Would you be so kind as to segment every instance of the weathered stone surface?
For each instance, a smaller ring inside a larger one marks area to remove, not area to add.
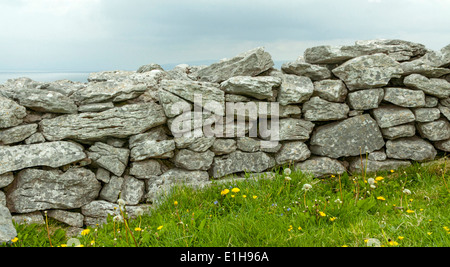
[[[424,91],[426,94],[437,97],[441,99],[446,98],[450,96],[450,83],[443,79],[439,79],[433,78],[429,79],[426,77],[419,74],[411,74],[404,79],[404,84],[408,87],[415,89]]]
[[[112,71],[108,71],[94,72],[89,74],[88,81],[91,82],[98,82],[117,81],[121,81],[129,79],[129,76],[137,72],[132,71],[129,71],[116,70]]]
[[[415,117],[413,113],[410,109],[396,106],[392,105],[385,105],[373,110],[373,115],[377,122],[380,128],[387,128],[415,121]]]
[[[299,170],[303,173],[308,173],[312,175],[317,178],[328,177],[332,175],[340,175],[346,172],[346,168],[342,163],[337,160],[326,157],[320,157],[314,156],[309,159],[303,162],[296,163],[294,166],[294,169]]]
[[[19,105],[15,102],[7,98],[0,96],[0,129],[3,128],[7,128],[16,126],[22,123],[23,122],[23,118],[27,115],[25,107]]]
[[[145,160],[147,161],[133,162],[131,165],[130,171],[130,175],[131,175],[139,179],[148,179],[152,177],[153,176],[157,176],[162,174],[161,165],[157,160]]]
[[[12,172],[8,172],[10,173],[1,174],[0,177],[0,189],[6,187],[11,184],[14,180],[14,176]]]
[[[0,146],[0,174],[32,167],[45,166],[56,168],[82,160],[86,158],[86,156],[81,145],[69,142],[52,142],[47,143],[28,145],[24,145],[9,147]]]
[[[381,150],[372,152],[368,154],[367,159],[370,160],[379,161],[383,161],[387,159],[387,156],[384,149]]]
[[[414,136],[416,132],[416,128],[414,124],[410,123],[409,124],[405,124],[391,127],[387,128],[382,128],[381,130],[384,138],[391,140],[392,140],[404,137],[410,137]]]
[[[349,107],[355,110],[368,110],[378,108],[384,97],[384,91],[381,87],[380,89],[369,89],[352,92],[349,93],[347,98]]]
[[[103,224],[107,222],[108,215],[115,216],[120,214],[120,210],[118,204],[111,203],[106,201],[101,200],[99,201],[93,201],[86,205],[81,208],[81,212],[85,217],[84,223],[89,226],[96,226],[96,224]],[[141,205],[137,206],[124,206],[128,214],[129,218],[134,219],[136,218],[136,210],[139,209],[143,210],[146,215],[150,214],[150,210],[151,206],[149,205]]]
[[[424,60],[418,59],[410,62],[405,62],[401,63],[401,67],[403,70],[403,75],[418,74],[422,75],[428,78],[437,78],[441,77],[450,73],[450,69],[446,68],[433,67],[424,62]]]
[[[293,163],[306,160],[307,159],[311,156],[311,153],[306,144],[302,142],[296,141],[292,142],[288,142],[283,144],[281,148],[275,156],[275,160],[278,165],[282,165],[288,163]]]
[[[145,189],[145,182],[142,180],[137,179],[131,176],[125,176],[121,191],[121,196],[120,194],[121,199],[125,200],[126,203],[133,206],[137,205],[144,199]]]
[[[110,172],[102,168],[98,168],[96,171],[96,176],[97,180],[102,181],[100,182],[106,183],[106,184],[110,182],[111,176]]]
[[[337,103],[331,102],[324,100],[319,97],[312,97],[311,99],[303,104],[302,112],[305,120],[312,121],[328,121],[339,120],[347,118],[349,113],[350,109],[345,103]]]
[[[25,140],[25,144],[29,145],[31,144],[35,144],[42,143],[46,142],[46,140],[42,133],[38,132],[33,134],[26,139]]]
[[[313,154],[332,158],[336,158],[348,156],[356,156],[378,150],[383,147],[385,143],[375,120],[370,117],[371,116],[367,114],[361,116],[353,117],[343,121],[328,124],[317,128],[312,135],[310,142],[310,149]]]
[[[370,160],[363,159],[362,163],[360,158],[356,157],[349,160],[349,172],[356,174],[360,174],[364,172],[368,174],[373,173],[384,171],[396,170],[400,168],[407,167],[411,165],[410,161],[397,160],[389,159],[381,161]]]
[[[285,73],[289,74],[293,74],[299,76],[303,76],[308,77],[312,80],[314,81],[318,81],[331,78],[331,73],[328,69],[328,68],[322,66],[310,64],[305,62],[302,58],[299,59],[293,62],[288,62],[283,64],[281,68]]]
[[[424,64],[433,67],[439,68],[444,67],[448,67],[450,64],[450,45],[448,45],[438,51],[429,51],[422,57],[414,61],[418,61],[420,64]]]
[[[74,209],[79,208],[97,198],[102,185],[97,180],[94,173],[89,170],[82,168],[72,168],[64,173],[58,170],[53,170],[49,171],[34,169],[25,169],[18,173],[16,178],[7,193],[7,204],[11,212],[25,213],[39,210],[60,209]]]
[[[156,141],[152,140],[148,140],[141,143],[131,148],[130,157],[130,161],[140,161],[152,158],[170,158],[174,156],[173,152],[176,148],[174,140]]]
[[[74,212],[70,212],[62,210],[52,210],[47,213],[48,217],[53,218],[70,226],[82,228],[84,225],[84,217],[82,214]]]
[[[324,81],[319,81],[314,83],[314,96],[318,96],[323,99],[328,101],[335,102],[344,102],[347,96],[348,92],[348,90],[345,85],[341,80],[322,80]]]
[[[201,170],[206,171],[211,167],[215,155],[214,152],[208,150],[208,151],[200,153],[196,152],[187,149],[183,149],[175,152],[174,162],[177,167],[180,168],[193,171],[196,170]]]
[[[36,211],[34,212],[22,214],[14,214],[12,217],[13,222],[14,222],[21,225],[28,224],[28,225],[32,224],[45,225],[45,220],[43,215],[41,211]]]
[[[108,201],[114,203],[118,200],[120,192],[121,192],[123,184],[124,184],[124,178],[115,176],[112,176],[108,183],[103,186],[101,190],[99,195],[99,199]]]
[[[0,244],[10,241],[17,236],[17,232],[12,222],[12,217],[10,211],[5,207],[1,205],[0,206]]]
[[[404,88],[390,87],[385,88],[384,100],[398,106],[405,107],[423,107],[426,105],[425,100],[425,93],[420,90],[412,90]]]
[[[237,76],[231,78],[227,80],[221,84],[221,89],[227,93],[235,94],[240,95],[249,96],[260,100],[265,99],[273,98],[274,96],[273,90],[281,85],[281,79],[277,77],[263,76],[256,77],[242,76]]]
[[[446,152],[450,152],[450,138],[449,140],[445,140],[439,141],[434,143],[435,148]]]
[[[397,159],[408,159],[420,162],[425,161],[433,160],[438,152],[435,149],[432,144],[425,140],[421,139],[417,137],[413,137],[409,138],[403,138],[392,140],[387,141],[386,146],[386,153],[388,158]]]
[[[422,123],[417,123],[417,129],[421,136],[431,141],[440,141],[450,139],[450,124],[447,120],[443,118],[435,121]]]
[[[304,120],[300,119],[291,118],[279,119],[279,132],[278,141],[305,141],[309,139],[312,132],[315,126],[315,124],[309,121]],[[267,129],[260,129],[260,134],[263,139],[267,139],[271,138],[271,140],[276,141],[271,134],[271,124],[269,121],[267,124]]]
[[[0,130],[0,144],[2,143],[6,145],[20,142],[24,140],[33,134],[36,133],[38,125],[36,124],[27,124],[29,125],[24,125],[18,126],[4,130]]]
[[[140,67],[137,71],[137,73],[142,73],[149,72],[153,70],[159,70],[164,71],[164,70],[160,65],[155,63],[151,63],[151,64],[144,65]]]
[[[190,137],[184,136],[179,137],[175,137],[174,139],[176,146],[177,149],[187,149],[191,150],[195,152],[204,152],[211,148],[214,143],[216,139],[215,137],[205,137],[204,134],[197,136],[196,136],[194,131]]]
[[[172,118],[177,116],[181,114],[185,111],[189,111],[193,109],[193,104],[190,103],[186,101],[180,97],[164,90],[158,90],[159,102],[162,106],[166,115],[168,118]]]
[[[196,72],[195,75],[200,81],[216,82],[220,83],[232,77],[239,76],[255,76],[275,66],[270,54],[265,51],[263,47],[259,47],[243,53],[231,59],[225,59],[219,62],[213,64]]]
[[[434,97],[426,95],[425,101],[426,103],[425,107],[428,108],[437,107],[438,103],[439,103],[439,99],[436,97]]]
[[[46,139],[52,141],[56,141],[66,139],[97,141],[109,137],[124,138],[144,132],[149,129],[163,124],[167,121],[161,106],[154,103],[140,104],[128,105],[121,107],[112,109],[99,113],[86,113],[75,115],[66,115],[51,119],[45,119],[40,122],[40,126]]]
[[[279,90],[278,97],[278,102],[282,105],[296,104],[300,104],[305,102],[310,99],[314,92],[314,85],[310,78],[301,76],[291,75],[282,75],[282,83]]]
[[[416,118],[416,121],[419,122],[429,122],[434,121],[439,119],[441,114],[440,110],[437,108],[418,108],[412,110]]]
[[[113,102],[107,102],[103,103],[95,103],[82,105],[78,107],[78,111],[82,113],[96,112],[100,112],[105,111],[111,109],[115,107]]]
[[[275,166],[275,160],[263,152],[249,153],[238,151],[236,151],[228,155],[220,157],[215,157],[214,160],[213,166],[210,173],[214,178],[218,178],[226,176],[232,174],[242,172],[262,172]]]
[[[260,151],[261,147],[261,141],[253,138],[247,137],[242,137],[237,139],[237,143],[236,144],[238,149],[245,152],[256,152]]]
[[[236,151],[237,147],[237,143],[236,140],[232,139],[216,139],[211,149],[215,154],[217,156],[228,154],[232,153],[232,152]]]
[[[402,71],[400,64],[390,57],[384,54],[373,54],[375,55],[363,56],[350,60],[333,70],[333,73],[342,80],[344,81],[350,91],[362,89],[378,88],[387,85],[392,78],[400,78]]]
[[[438,108],[444,117],[448,119],[449,121],[450,119],[450,107],[448,107],[440,104],[439,103]]]
[[[96,142],[93,146],[90,147],[87,153],[89,158],[93,161],[93,163],[111,172],[117,176],[121,176],[124,172],[127,166],[130,153],[129,149],[121,148],[117,148],[100,142]]]
[[[6,196],[4,192],[0,190],[0,206],[6,206]]]

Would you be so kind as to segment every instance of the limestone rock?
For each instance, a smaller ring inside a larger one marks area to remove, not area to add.
[[[174,140],[156,141],[152,140],[148,140],[141,143],[131,148],[130,157],[131,161],[140,161],[152,158],[169,158],[173,157],[173,152],[176,148]]]
[[[81,105],[78,107],[78,111],[82,113],[87,113],[100,112],[105,111],[111,109],[115,107],[113,102],[106,102],[102,103],[96,103]]]
[[[310,78],[301,76],[291,75],[282,75],[282,83],[279,90],[278,97],[278,102],[282,105],[296,104],[300,104],[305,102],[310,99],[314,92],[314,85]]]
[[[238,151],[236,151],[228,155],[220,157],[215,157],[214,160],[213,166],[210,173],[214,178],[218,178],[226,176],[230,174],[238,173],[243,172],[262,172],[275,166],[275,160],[263,152],[249,153]]]
[[[139,179],[148,179],[152,177],[153,176],[157,176],[162,174],[161,165],[157,160],[145,160],[147,161],[133,162],[131,165],[130,171],[130,175],[131,175]]]
[[[96,226],[96,224],[103,224],[107,222],[108,215],[115,216],[120,214],[119,205],[108,202],[106,201],[100,200],[98,201],[93,201],[89,203],[81,208],[81,212],[85,217],[84,221],[86,225],[91,226]],[[131,219],[137,219],[136,210],[139,209],[144,210],[144,214],[150,214],[150,205],[140,205],[138,206],[125,206],[126,211]]]
[[[389,87],[385,89],[384,100],[398,106],[405,107],[423,107],[426,105],[425,100],[425,93],[420,90],[412,90],[404,88]]]
[[[439,119],[441,114],[440,110],[437,108],[418,108],[412,110],[416,118],[416,121],[419,122],[429,122],[434,121]]]
[[[450,96],[450,83],[443,79],[439,79],[433,78],[429,79],[426,77],[419,74],[411,74],[404,79],[404,84],[408,87],[415,89],[424,91],[426,94],[437,97],[441,99],[446,98]]]
[[[373,110],[373,115],[377,122],[380,128],[387,128],[403,124],[409,123],[415,121],[415,117],[413,113],[410,109],[396,106],[392,105],[385,105]]]
[[[141,180],[135,178],[131,176],[125,176],[124,179],[121,192],[121,199],[125,200],[128,206],[129,205],[133,206],[137,205],[144,199],[145,189],[145,182]]]
[[[375,120],[370,117],[371,116],[367,114],[361,116],[353,117],[340,122],[336,122],[321,126],[316,129],[313,134],[310,141],[310,149],[313,154],[332,158],[336,158],[350,156],[356,156],[378,150],[383,147],[385,143],[381,133]]]
[[[284,63],[281,68],[285,74],[293,74],[299,76],[303,76],[308,77],[312,80],[314,81],[318,81],[327,79],[331,78],[331,73],[328,69],[328,68],[322,66],[310,64],[305,62],[302,58],[293,62]]]
[[[100,82],[115,81],[119,81],[128,80],[130,75],[134,74],[136,72],[132,71],[127,71],[115,70],[113,71],[108,71],[94,72],[89,74],[88,81],[91,82]]]
[[[0,96],[0,129],[3,128],[7,128],[16,126],[22,123],[23,122],[23,118],[27,115],[25,107],[19,105],[15,102],[7,98]]]
[[[192,110],[193,106],[192,104],[186,101],[180,97],[164,90],[158,90],[159,102],[162,106],[166,115],[168,118],[172,118],[177,116],[181,114],[185,111],[189,111]]]
[[[10,211],[5,207],[1,205],[0,206],[0,244],[11,241],[11,240],[17,236],[17,232],[12,222],[12,217]]]
[[[70,226],[82,228],[84,225],[84,217],[82,214],[74,212],[70,212],[62,210],[52,210],[47,213],[48,217],[53,218]]]
[[[273,90],[281,85],[281,79],[277,77],[263,76],[256,77],[242,76],[237,76],[231,78],[227,80],[221,84],[221,88],[224,92],[234,94],[248,96],[258,99],[269,99],[274,97]]]
[[[205,171],[210,168],[213,161],[215,155],[214,152],[208,150],[208,151],[200,153],[194,152],[190,150],[186,149],[181,150],[177,151],[174,158],[174,162],[177,167],[180,168],[193,171],[196,170],[201,170]]]
[[[8,147],[4,147],[0,146],[0,175],[12,171],[22,170],[22,169],[40,166],[46,166],[56,168],[69,164],[80,161],[86,158],[86,155],[83,151],[83,146],[69,142],[52,142],[47,143],[28,145],[24,145]]]
[[[419,59],[409,62],[405,62],[401,63],[401,67],[403,70],[403,75],[418,74],[419,74],[428,78],[437,78],[441,77],[450,73],[450,69],[446,68],[442,68],[430,66],[421,59]]]
[[[40,126],[46,139],[52,141],[56,141],[66,139],[98,141],[108,137],[124,138],[144,132],[147,130],[166,123],[166,118],[161,106],[154,103],[140,104],[128,105],[121,107],[112,109],[99,113],[86,113],[75,115],[65,115],[52,119],[45,119],[40,122]]]
[[[31,224],[45,225],[45,222],[43,214],[42,215],[41,211],[34,211],[36,212],[32,212],[23,214],[17,214],[13,215],[12,219],[13,221],[14,222],[20,225],[26,224],[30,225]]]
[[[22,125],[11,128],[4,130],[0,130],[0,143],[2,143],[6,145],[20,142],[24,140],[33,134],[36,133],[38,125],[36,124],[30,124],[26,125]]]
[[[392,140],[404,137],[410,137],[414,136],[416,132],[416,128],[414,124],[410,123],[406,124],[404,124],[387,128],[382,128],[381,130],[384,138],[391,140]]]
[[[347,118],[349,113],[350,109],[345,103],[337,103],[331,102],[324,100],[319,97],[313,97],[303,105],[302,113],[304,114],[304,118],[309,121],[328,121],[339,120]]]
[[[282,165],[287,163],[291,163],[308,160],[307,159],[311,156],[311,153],[306,144],[302,142],[298,141],[293,141],[295,142],[290,142],[284,143],[280,150],[278,152],[275,156],[275,160],[278,165]]]
[[[99,195],[99,199],[108,201],[114,203],[118,200],[120,192],[121,192],[123,184],[124,184],[124,178],[115,176],[112,176],[108,183],[103,186],[101,190]]]
[[[381,87],[380,89],[370,89],[362,90],[351,92],[349,93],[347,98],[349,107],[355,110],[367,110],[374,109],[378,108],[384,97],[384,91]]]
[[[216,139],[212,147],[211,146],[211,151],[212,151],[218,156],[232,153],[232,152],[236,151],[237,147],[237,143],[236,140],[232,139]]]
[[[411,166],[411,162],[402,160],[389,159],[381,161],[371,160],[367,160],[363,159],[363,162],[359,157],[350,159],[349,166],[349,171],[354,174],[360,174],[363,172],[368,173],[374,173],[384,171],[396,170],[400,168]],[[361,169],[363,166],[363,170]]]
[[[0,177],[0,189],[6,187],[11,184],[14,180],[14,176],[12,172],[8,172],[10,173],[1,174]]]
[[[344,102],[347,96],[348,92],[348,90],[345,85],[341,80],[323,80],[314,83],[314,96],[318,96],[323,99],[328,101],[335,102]]]
[[[342,163],[337,160],[326,157],[320,157],[314,156],[309,159],[303,162],[296,163],[293,167],[297,170],[299,170],[303,173],[308,173],[312,175],[317,178],[328,177],[332,175],[341,175],[346,172],[346,168]]]
[[[342,80],[344,81],[350,91],[362,89],[378,88],[387,85],[392,78],[399,78],[402,71],[400,64],[390,57],[384,54],[373,54],[375,55],[363,56],[350,60],[333,70],[333,73]]]
[[[144,65],[140,67],[137,71],[137,73],[142,73],[149,72],[153,70],[159,70],[164,71],[164,70],[160,65],[155,63],[151,63],[151,64]]]
[[[46,140],[42,133],[38,132],[33,134],[26,139],[25,140],[25,144],[29,145],[32,144],[37,144],[46,142]]]
[[[439,141],[434,143],[435,148],[446,152],[450,152],[450,138],[449,140],[445,140]]]
[[[8,207],[12,212],[25,213],[39,210],[60,209],[74,209],[79,208],[97,198],[102,185],[97,180],[94,173],[89,170],[81,168],[72,168],[64,173],[58,170],[53,170],[49,171],[34,169],[25,169],[18,173],[16,178],[7,193],[7,199]]]
[[[409,138],[403,138],[392,140],[387,141],[386,146],[386,153],[388,158],[397,159],[408,159],[420,162],[425,161],[433,160],[438,152],[435,149],[432,144],[425,140],[421,139],[417,137],[413,137]]]
[[[262,138],[266,140],[270,138],[272,141],[306,141],[310,138],[310,134],[311,134],[315,126],[315,124],[309,121],[304,120],[300,119],[291,118],[279,119],[279,129],[278,133],[279,135],[277,140],[271,134],[271,124],[269,121],[267,124],[267,129],[260,129],[260,134]]]
[[[422,137],[427,139],[431,141],[440,141],[450,139],[450,124],[447,120],[443,118],[435,121],[422,123],[417,123],[417,127],[418,131]]]
[[[216,82],[220,83],[232,77],[239,76],[255,76],[275,66],[270,54],[265,51],[263,47],[259,47],[240,54],[233,58],[220,61],[200,70],[195,73],[195,76],[201,81]]]
[[[123,174],[128,163],[128,158],[131,152],[127,149],[121,148],[117,148],[100,142],[96,142],[93,146],[90,147],[87,153],[89,158],[92,159],[93,163],[111,172],[117,176],[121,176]]]

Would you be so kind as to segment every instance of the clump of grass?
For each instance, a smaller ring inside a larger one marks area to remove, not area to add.
[[[351,176],[346,174],[319,179],[315,179],[298,171],[285,168],[276,169],[273,179],[250,179],[214,183],[208,187],[200,190],[184,186],[175,186],[165,200],[151,211],[151,215],[140,215],[135,221],[126,217],[126,210],[119,221],[110,215],[107,224],[94,228],[88,228],[79,239],[82,246],[109,247],[270,247],[307,247],[366,246],[405,247],[448,246],[450,242],[450,194],[448,190],[447,168],[444,161],[425,166],[417,164],[401,170]],[[36,226],[18,226],[19,237],[11,246],[50,246],[47,231]],[[51,239],[54,246],[63,245],[68,240],[61,237],[61,232],[56,231]],[[34,237],[36,230],[41,234]]]

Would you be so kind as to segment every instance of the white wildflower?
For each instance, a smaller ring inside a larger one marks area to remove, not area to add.
[[[136,216],[142,216],[144,213],[143,209],[141,208],[137,208],[135,211]]]
[[[117,202],[120,207],[124,207],[126,204],[125,200],[121,199],[120,200],[119,198]]]
[[[121,222],[122,220],[122,216],[120,215],[115,215],[117,216],[113,217],[113,221],[116,222]]]
[[[370,188],[375,189],[376,187],[373,183],[372,185],[371,183]]]
[[[375,183],[375,179],[371,178],[369,178],[368,181],[369,185],[374,185]]]
[[[286,168],[285,170],[284,168],[284,174],[287,176],[289,176],[292,172],[290,168]]]
[[[311,189],[312,187],[312,185],[308,184],[304,184],[302,190],[306,190],[307,191]]]
[[[291,181],[292,180],[288,175],[286,178],[285,176],[285,181]]]
[[[407,189],[405,189],[404,188],[403,193],[409,195],[411,194],[411,191]]]

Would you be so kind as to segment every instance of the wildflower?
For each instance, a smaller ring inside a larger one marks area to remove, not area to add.
[[[302,231],[302,227],[298,226],[300,227],[296,228],[300,231],[301,229]]]
[[[334,201],[336,203],[342,204],[343,203],[339,198]]]
[[[135,230],[137,232],[139,232],[143,230],[139,227],[136,227]]]
[[[60,248],[61,247],[67,247],[67,244],[61,244]]]
[[[136,216],[142,216],[144,213],[143,209],[141,208],[137,208],[135,211]]]
[[[221,193],[222,197],[223,196],[227,195],[230,191],[229,189],[224,189]]]
[[[399,241],[400,240],[403,240],[405,238],[402,236],[398,236]]]
[[[443,229],[447,231],[450,231],[450,229],[448,227],[444,226]]]
[[[384,178],[380,176],[378,177],[377,178],[376,176],[375,181],[380,181],[384,180]]]
[[[174,205],[177,206],[178,205],[178,201],[174,201]]]
[[[404,194],[409,195],[411,194],[411,191],[407,189],[404,189],[403,192]]]
[[[86,229],[82,231],[81,234],[83,236],[85,236],[89,234],[90,233],[90,229]]]
[[[390,240],[392,241],[389,241],[389,245],[394,246],[398,246],[399,245],[398,242],[394,241]]]
[[[119,198],[117,202],[120,207],[124,207],[126,204],[125,200],[121,199],[120,200]]]
[[[431,235],[433,233],[431,232],[427,232],[427,235]]]
[[[217,205],[218,203],[217,199],[215,202],[214,200],[214,205]]]
[[[257,196],[255,195],[254,194],[253,199],[257,199]]]
[[[115,215],[117,216],[113,217],[113,221],[116,222],[121,222],[122,220],[122,216],[120,215]]]
[[[11,240],[12,243],[16,243],[18,240],[18,238],[16,237]]]
[[[349,247],[347,245],[343,245],[342,247]]]
[[[241,197],[245,198],[248,196],[244,195]]]
[[[234,188],[231,190],[233,193],[237,193],[240,192],[240,189],[238,188]]]
[[[292,224],[291,226],[290,224],[288,231],[291,231],[293,228]]]
[[[392,173],[396,172],[394,170],[390,170],[391,174]]]
[[[236,195],[231,195],[232,198],[236,197],[234,196]]]
[[[162,229],[163,227],[164,226],[159,226],[157,229],[158,231]]]
[[[321,217],[325,217],[326,215],[324,212],[320,211],[319,214]]]
[[[289,176],[292,172],[290,168],[286,168],[285,170],[284,168],[284,174],[287,176]]]
[[[414,211],[413,210],[409,210],[409,209],[405,212],[410,213],[414,213]]]
[[[369,185],[374,185],[375,184],[375,180],[373,178],[369,178],[368,181]]]
[[[371,183],[370,188],[375,189],[376,187],[373,183],[372,185]]]
[[[291,181],[292,179],[291,178],[287,176],[286,178],[285,176],[285,181]]]
[[[308,191],[309,190],[312,188],[312,185],[308,184],[304,184],[302,190]]]
[[[336,219],[336,217],[331,217],[330,220],[332,222],[334,222]]]
[[[92,240],[90,243],[91,246],[95,245],[95,240]]]
[[[386,199],[384,197],[380,196],[376,198],[378,199],[376,200],[380,200],[384,201]]]

